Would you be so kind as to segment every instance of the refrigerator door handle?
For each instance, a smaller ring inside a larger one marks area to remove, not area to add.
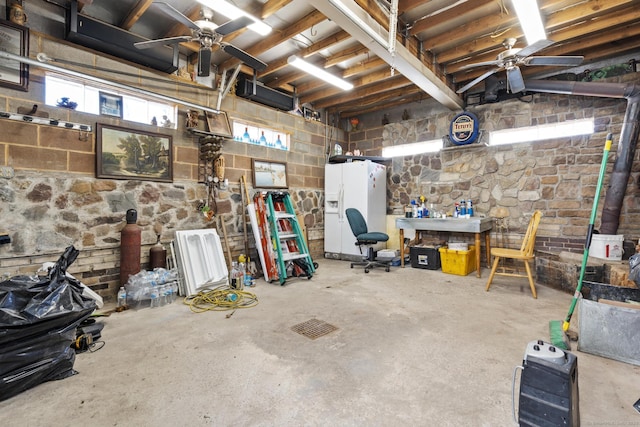
[[[340,221],[342,221],[344,212],[343,207],[344,186],[341,183],[338,198],[338,217]]]

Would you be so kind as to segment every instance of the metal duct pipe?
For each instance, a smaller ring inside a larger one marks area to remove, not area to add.
[[[219,110],[186,101],[135,87],[116,82],[111,81],[87,74],[71,70],[54,65],[49,64],[48,61],[54,62],[55,60],[42,53],[37,54],[38,60],[9,53],[0,50],[0,58],[17,61],[34,66],[68,75],[77,77],[102,84],[125,90],[134,93],[140,94],[149,97],[193,108],[215,113],[219,113]]]
[[[604,83],[598,82],[575,82],[530,80],[525,83],[527,91],[555,93],[588,96],[619,98],[626,98],[628,102],[618,145],[617,155],[607,190],[602,211],[600,233],[605,234],[616,234],[619,226],[619,220],[628,181],[633,165],[633,161],[638,138],[640,131],[640,86],[631,83],[627,84]]]

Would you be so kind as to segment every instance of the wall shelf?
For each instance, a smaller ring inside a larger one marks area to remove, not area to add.
[[[47,125],[88,132],[93,130],[91,125],[81,124],[56,119],[33,116],[29,115],[5,112],[0,111],[0,118],[29,123]]]

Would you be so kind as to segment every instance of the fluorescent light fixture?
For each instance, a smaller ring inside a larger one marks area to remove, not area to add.
[[[333,6],[340,10],[343,14],[364,31],[375,41],[387,49],[389,49],[389,44],[384,35],[374,29],[370,24],[364,21],[373,21],[372,24],[381,29],[383,28],[371,17],[367,14],[354,2],[350,0],[345,0],[356,5],[353,9],[341,0],[328,0]],[[359,8],[356,12],[355,7]],[[363,17],[359,15],[363,13]]]
[[[287,63],[297,68],[323,80],[345,91],[353,89],[353,84],[350,83],[336,76],[331,74],[324,70],[294,55],[288,57]]]
[[[247,13],[241,9],[225,0],[198,0],[199,3],[226,17],[231,20],[237,19],[242,16],[246,16],[254,20],[254,24],[249,25],[247,28],[261,35],[268,35],[272,30],[272,28],[257,18]]]
[[[431,140],[413,143],[384,147],[382,151],[382,157],[397,157],[414,155],[419,154],[432,153],[440,151],[443,147],[443,139],[434,139],[436,140]]]
[[[542,21],[539,8],[536,0],[511,0],[514,7],[523,31],[527,40],[527,44],[531,45],[540,40],[546,39],[546,33]]]
[[[594,134],[594,123],[593,118],[589,119],[584,119],[568,121],[557,123],[502,130],[490,132],[489,141],[489,145],[500,145],[552,139],[558,138]]]

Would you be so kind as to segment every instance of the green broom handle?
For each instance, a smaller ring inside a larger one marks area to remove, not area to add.
[[[598,203],[606,169],[606,165],[608,158],[608,154],[612,144],[612,133],[608,133],[606,139],[596,190],[587,234],[583,256],[581,269],[577,286],[567,315],[563,323],[563,331],[567,331],[570,325],[570,321],[580,294],[582,286],[589,254],[589,250],[592,238],[597,212]]]

